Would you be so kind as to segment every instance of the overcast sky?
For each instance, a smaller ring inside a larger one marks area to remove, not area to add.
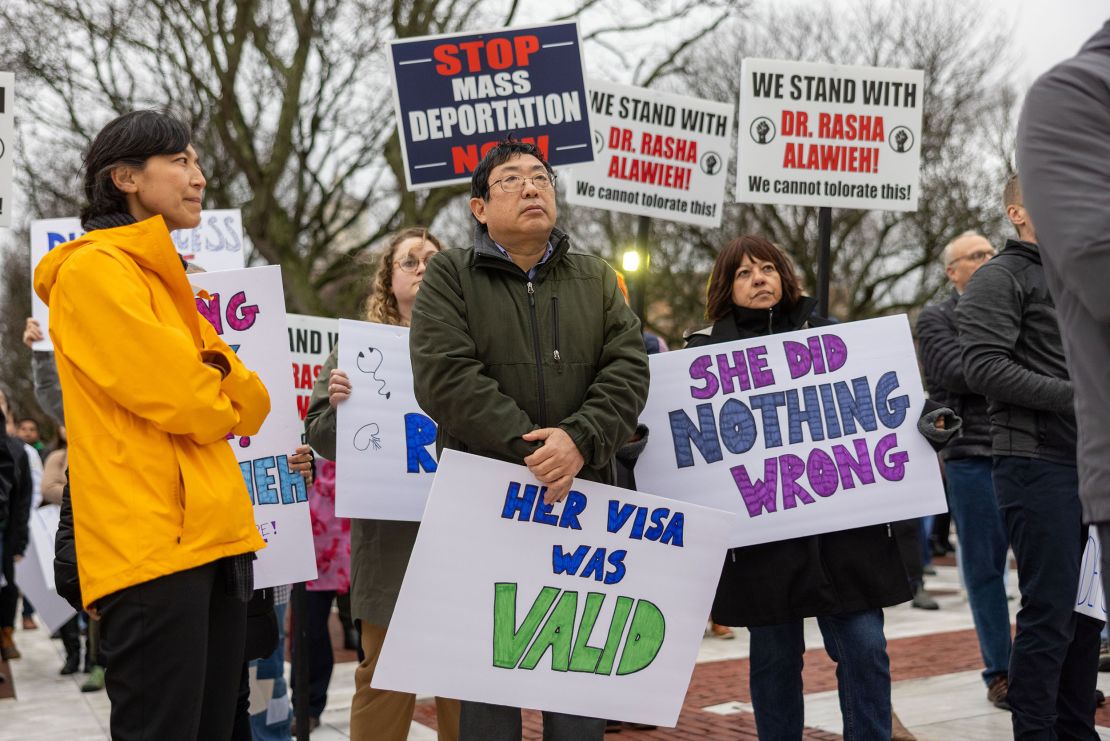
[[[986,4],[1004,16],[1015,18],[1015,51],[1021,61],[1019,85],[1028,86],[1042,73],[1057,63],[1075,54],[1087,39],[1095,33],[1110,16],[1110,2],[1103,0],[985,0]]]

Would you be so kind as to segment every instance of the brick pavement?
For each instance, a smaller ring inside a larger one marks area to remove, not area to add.
[[[703,739],[756,739],[754,717],[747,712],[724,716],[707,712],[703,708],[735,701],[750,702],[747,659],[701,663],[696,666],[677,727],[652,731],[623,730],[619,736],[647,740],[666,739],[684,740]],[[982,666],[977,641],[973,629],[891,640],[888,645],[893,682],[978,669]],[[836,689],[835,665],[821,647],[808,650],[803,677],[807,694]],[[542,736],[539,712],[527,711],[524,720],[524,739],[538,741]],[[432,728],[436,727],[434,703],[429,700],[418,703],[415,720]],[[814,741],[830,741],[841,736],[823,730],[807,728],[803,738]],[[1097,720],[1100,725],[1110,725],[1110,709],[1103,708]]]

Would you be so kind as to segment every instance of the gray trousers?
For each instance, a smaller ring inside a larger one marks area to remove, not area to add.
[[[469,701],[461,701],[461,709],[459,741],[522,741],[522,716],[519,708]],[[543,711],[543,741],[601,741],[604,737],[605,721],[601,719]]]

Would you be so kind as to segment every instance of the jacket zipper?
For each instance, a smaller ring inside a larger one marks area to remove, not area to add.
[[[768,327],[768,334],[774,334],[773,325],[773,313],[774,311],[773,306],[769,308]]]
[[[526,285],[530,311],[529,315],[533,337],[534,352],[537,369],[539,404],[539,423],[541,428],[548,427],[546,416],[546,397],[543,373],[543,363],[539,335],[534,294],[535,292],[533,283],[529,280]]]
[[[559,348],[559,321],[558,300],[558,296],[552,296],[552,303],[553,335],[554,335],[553,346],[553,357],[557,371],[561,373],[563,369],[561,362],[561,354]]]

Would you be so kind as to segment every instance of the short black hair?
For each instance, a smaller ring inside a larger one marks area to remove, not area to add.
[[[512,133],[487,152],[472,173],[472,186],[471,197],[487,200],[489,193],[489,176],[493,169],[518,155],[531,155],[538,159],[548,172],[553,175],[553,171],[539,147],[532,143],[527,143],[514,139]]]
[[[142,168],[151,156],[181,153],[191,144],[191,133],[185,124],[167,112],[152,110],[138,110],[115,118],[102,128],[91,144],[84,158],[84,183],[83,188],[86,205],[79,216],[83,227],[94,218],[114,213],[126,213],[128,209],[125,195],[118,190],[112,180],[112,171],[117,167],[124,165]]]
[[[37,429],[39,426],[39,424],[35,418],[31,417],[23,417],[17,421],[16,426],[18,427],[23,425],[24,423],[29,422],[34,423]]]

